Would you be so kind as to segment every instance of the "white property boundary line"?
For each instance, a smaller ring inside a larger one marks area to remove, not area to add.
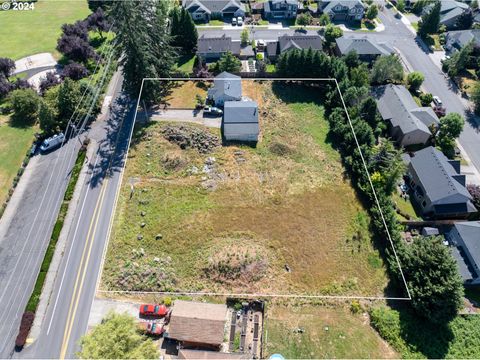
[[[347,299],[370,300],[387,300],[408,301],[412,300],[410,292],[394,245],[382,210],[362,151],[342,94],[337,79],[333,78],[243,78],[240,80],[256,81],[334,81],[337,89],[358,149],[378,208],[399,269],[408,297],[357,296],[313,295],[287,294],[238,293],[195,292],[130,291],[125,290],[111,291],[97,289],[97,292],[108,294],[138,294],[163,295],[206,296],[221,296],[244,297],[266,297],[320,299],[334,299],[343,300]],[[120,181],[118,185],[117,198],[119,194],[123,180],[123,176],[128,157],[133,130],[136,120],[141,97],[145,81],[214,81],[214,78],[143,78],[138,96],[134,119],[126,153]],[[110,239],[111,233],[109,233],[107,241],[107,248]],[[239,78],[231,78],[230,80],[237,80]],[[115,205],[113,214],[117,210]],[[228,77],[222,80],[229,80]],[[114,217],[112,216],[111,223]]]

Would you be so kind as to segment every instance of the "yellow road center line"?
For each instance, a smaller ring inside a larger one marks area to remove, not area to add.
[[[82,276],[78,293],[76,297],[75,304],[73,311],[73,315],[72,313],[65,345],[65,353],[62,353],[61,359],[63,359],[65,355],[73,326],[74,321],[76,316],[76,312],[78,308],[78,305],[86,274],[88,268],[88,264],[95,237],[99,219],[100,219],[100,211],[95,221],[95,225],[91,236],[91,240],[89,243],[89,248],[86,260],[85,261],[85,265],[83,269]],[[107,178],[102,189],[103,191],[101,195],[101,200],[99,210],[101,209],[105,196],[106,190],[108,183],[109,179]]]
[[[91,237],[90,236],[94,223],[99,211],[101,199],[104,192],[105,187],[103,185],[99,197],[97,200],[94,211],[89,227],[84,248],[82,254],[81,260],[79,266],[79,268],[75,282],[74,288],[67,316],[67,321],[63,339],[60,358],[64,358],[66,350],[66,345],[68,344],[67,337],[67,330],[70,324],[71,320],[71,315],[73,305],[77,294],[77,290],[79,279],[80,279],[81,271],[89,241]]]

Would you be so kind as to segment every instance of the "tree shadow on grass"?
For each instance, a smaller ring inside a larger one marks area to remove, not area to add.
[[[454,339],[454,334],[448,323],[444,324],[434,324],[416,315],[409,304],[390,301],[390,306],[399,312],[400,326],[400,335],[404,342],[410,346],[411,351],[418,352],[430,359],[442,359],[447,356],[450,346]],[[408,356],[408,354],[404,354],[403,357]]]
[[[35,125],[35,120],[30,121],[23,118],[15,115],[16,114],[12,114],[9,119],[8,123],[10,127],[22,129],[27,129]]]

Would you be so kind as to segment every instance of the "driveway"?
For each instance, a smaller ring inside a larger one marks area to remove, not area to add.
[[[207,127],[217,128],[221,128],[222,116],[212,116],[204,115],[203,111],[197,112],[194,110],[192,110],[166,109],[168,110],[160,110],[154,111],[149,114],[150,119],[156,121],[180,122],[193,123],[203,125]]]
[[[14,62],[16,67],[14,71],[13,75],[16,75],[26,73],[26,77],[27,79],[40,72],[53,69],[57,66],[57,61],[53,57],[52,53],[41,53],[22,58]]]

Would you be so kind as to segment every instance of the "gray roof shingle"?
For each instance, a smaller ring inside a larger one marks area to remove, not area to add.
[[[480,29],[471,29],[469,30],[465,30],[453,31],[447,32],[445,41],[446,43],[446,47],[451,50],[453,48],[460,49],[467,45],[472,41],[476,47],[480,47]]]
[[[359,38],[351,38],[343,36],[336,39],[336,42],[341,54],[345,55],[352,51],[356,51],[358,55],[389,55],[394,53],[394,49],[387,44],[383,42],[378,42],[373,39],[366,36]]]
[[[433,123],[439,124],[438,118],[430,107],[418,107],[418,106],[408,91],[404,86],[389,84],[389,85],[377,87],[374,91],[374,95],[377,100],[378,109],[383,119],[390,121],[393,127],[399,127],[404,135],[413,131],[420,130],[430,135],[429,126]]]
[[[324,13],[328,13],[336,11],[334,9],[337,5],[341,5],[343,7],[347,7],[348,9],[349,10],[355,7],[363,7],[363,3],[359,0],[324,0],[322,8]]]
[[[258,106],[256,102],[252,101],[226,101],[224,107],[223,130],[224,135],[227,140],[236,140],[257,141],[259,133],[258,112]]]
[[[220,13],[225,10],[231,10],[235,11],[237,9],[241,9],[245,12],[245,5],[238,0],[182,0],[182,6],[190,11],[198,7],[207,10],[208,13]]]
[[[465,203],[467,210],[475,211],[472,202],[472,198],[465,186],[455,179],[459,174],[442,152],[431,146],[414,153],[410,160],[410,165],[414,170],[418,177],[426,193],[425,196],[428,197],[433,205],[443,205]]]
[[[223,94],[231,97],[240,99],[242,95],[241,77],[227,72],[222,72],[214,78],[214,86],[208,90],[208,95],[215,97],[220,96]]]
[[[203,34],[197,41],[197,53],[207,54],[212,53],[212,54],[225,52],[230,51],[236,56],[240,55],[240,50],[241,46],[240,41],[232,41],[232,37],[228,37],[224,34],[220,37],[208,37]]]

